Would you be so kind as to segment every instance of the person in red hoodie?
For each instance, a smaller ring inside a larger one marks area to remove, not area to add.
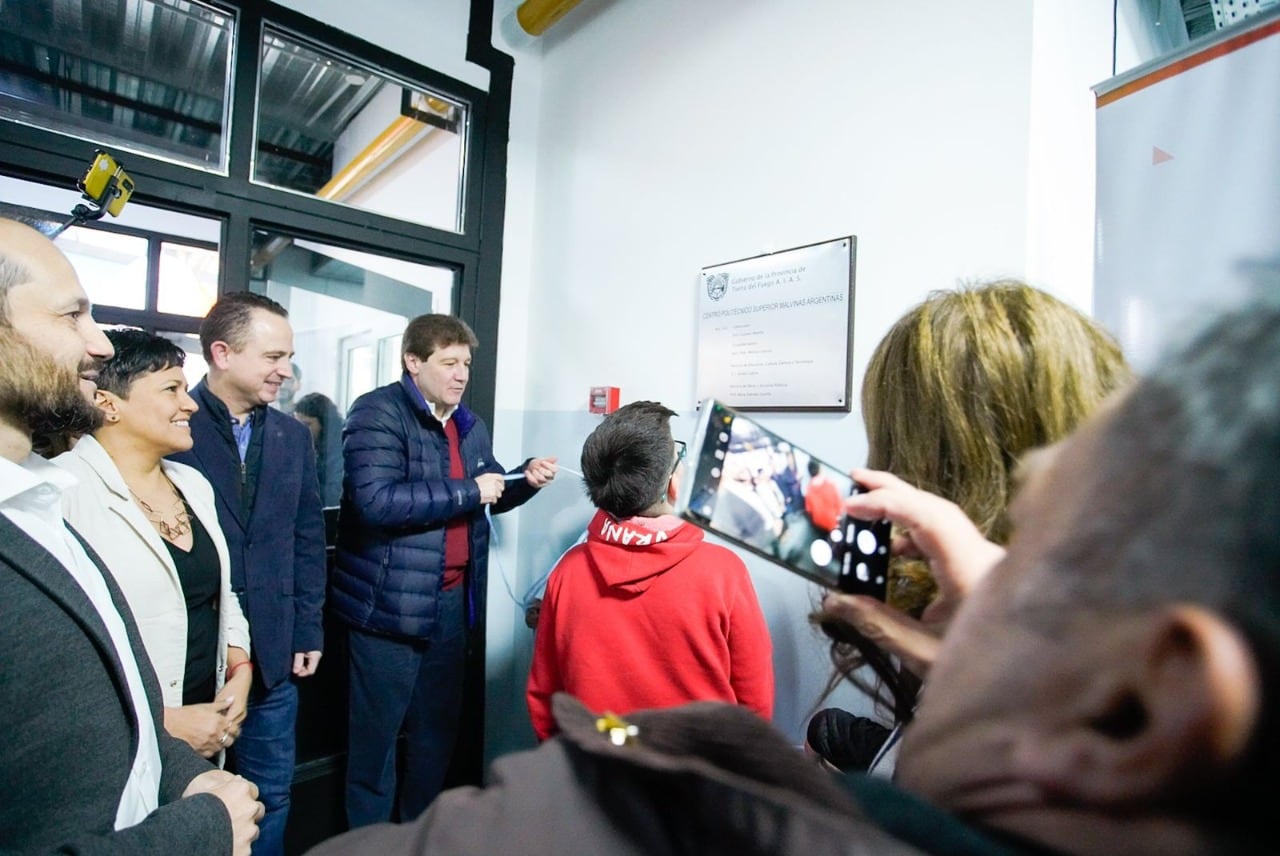
[[[764,618],[744,562],[729,549],[705,542],[701,530],[673,515],[685,445],[673,440],[668,421],[675,412],[656,402],[642,401],[626,405],[604,419],[585,442],[580,462],[588,493],[598,510],[588,527],[587,540],[565,554],[551,573],[541,608],[527,693],[531,722],[540,741],[557,732],[551,709],[552,694],[563,691],[575,696],[589,708],[624,715],[640,709],[668,707],[702,699],[738,703],[768,720],[773,715],[774,689],[771,643]]]

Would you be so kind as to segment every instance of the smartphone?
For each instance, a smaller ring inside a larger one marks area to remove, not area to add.
[[[816,583],[844,592],[869,595],[884,601],[887,585],[890,539],[889,521],[862,521],[844,514],[843,497],[863,490],[847,475],[773,433],[748,416],[709,398],[700,411],[676,511],[686,520]]]

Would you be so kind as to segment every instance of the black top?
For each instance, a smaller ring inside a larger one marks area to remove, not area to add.
[[[212,537],[183,499],[191,525],[193,541],[190,551],[185,551],[166,540],[166,545],[173,559],[185,598],[188,616],[187,652],[183,692],[183,705],[211,702],[215,696],[219,618],[218,611],[221,582],[219,558]]]

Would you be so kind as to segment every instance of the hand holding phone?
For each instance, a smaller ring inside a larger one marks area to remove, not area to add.
[[[882,650],[899,658],[905,667],[920,677],[928,673],[940,647],[940,638],[968,594],[1004,556],[1004,548],[988,541],[955,504],[913,487],[889,473],[858,469],[852,474],[869,492],[847,504],[870,516],[883,515],[900,527],[900,546],[907,554],[927,561],[940,593],[917,620],[885,604],[831,593],[823,601],[821,624],[828,634],[840,641],[851,641],[848,628],[873,641]]]
[[[891,537],[891,523],[884,519],[867,521],[846,515],[843,519],[845,548],[841,553],[841,573],[836,587],[842,592],[869,595],[881,600],[886,599]],[[851,494],[863,493],[865,488],[857,482],[853,482]]]
[[[691,449],[689,477],[683,483],[677,511],[690,521],[805,578],[839,590],[884,599],[887,586],[890,534],[888,521],[858,521],[844,514],[844,498],[859,489],[850,477],[760,425],[750,417],[709,398],[703,405]]]
[[[855,469],[852,475],[867,489],[846,504],[857,513],[889,519],[898,527],[900,538],[897,548],[901,554],[925,560],[938,587],[938,596],[925,608],[922,618],[928,624],[941,625],[949,621],[958,607],[987,574],[1005,555],[1005,548],[989,541],[957,505],[941,497],[914,487],[889,473],[865,469]]]

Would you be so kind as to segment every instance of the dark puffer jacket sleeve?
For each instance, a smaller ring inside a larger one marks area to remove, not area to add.
[[[441,470],[438,456],[433,450],[425,449],[411,461],[412,447],[428,444],[415,426],[408,423],[409,412],[385,392],[398,394],[400,390],[384,388],[361,398],[353,406],[344,429],[344,459],[350,502],[348,508],[359,524],[389,529],[406,528],[441,523],[480,506],[480,489],[474,478],[450,479]]]
[[[404,379],[361,396],[352,406],[344,431],[345,484],[338,528],[336,563],[328,602],[335,615],[350,626],[370,632],[416,638],[428,637],[436,621],[444,561],[445,523],[463,517],[469,522],[471,565],[467,581],[472,619],[484,612],[489,530],[475,477],[483,473],[502,473],[502,466],[494,459],[488,432],[483,422],[463,406],[454,411],[465,477],[458,479],[448,478],[448,443],[442,426],[415,400]],[[523,478],[508,482],[501,501],[490,508],[495,514],[519,505],[537,492]]]

